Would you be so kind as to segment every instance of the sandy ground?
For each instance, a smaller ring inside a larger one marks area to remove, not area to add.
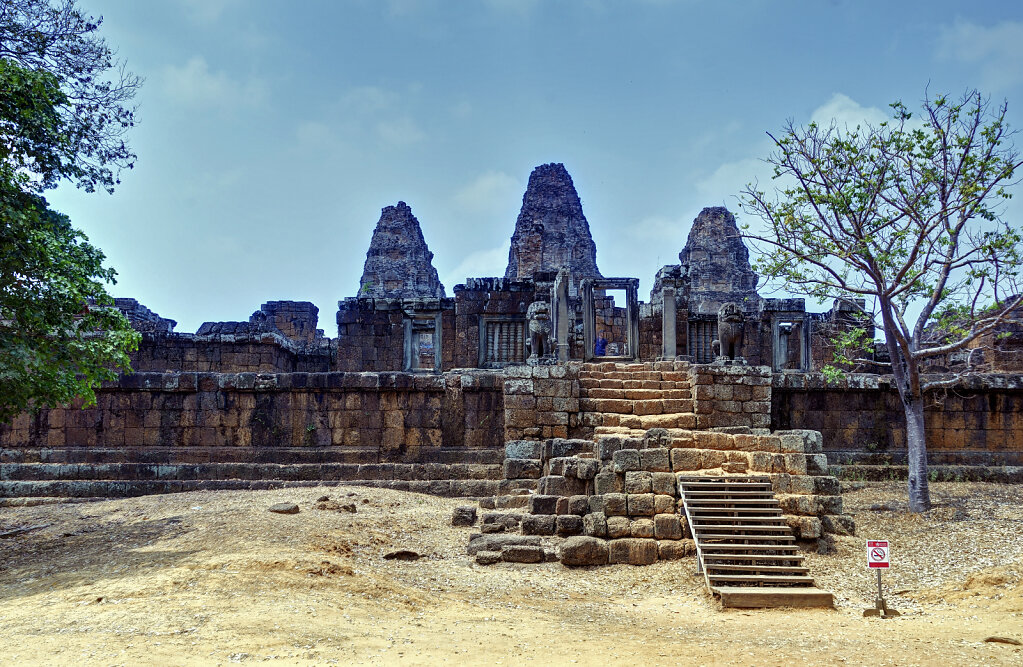
[[[831,554],[809,556],[811,573],[837,596],[836,610],[723,610],[706,594],[692,559],[649,566],[568,569],[558,564],[476,566],[464,553],[470,529],[449,527],[451,510],[463,501],[354,487],[180,494],[79,504],[0,509],[0,664],[191,665],[276,662],[287,664],[765,664],[1023,664],[1023,646],[983,641],[992,635],[1023,640],[1023,487],[956,483],[933,484],[936,509],[924,517],[906,512],[902,484],[868,484],[845,494],[847,510],[856,515],[858,537],[836,538]],[[904,613],[897,619],[863,619],[861,609],[872,604],[874,579],[864,566],[865,537],[892,539],[894,569],[884,577],[891,605]],[[300,504],[299,515],[271,514],[266,508],[284,500]],[[384,560],[396,548],[422,553],[416,561]],[[332,500],[319,510],[315,499],[324,494]],[[354,502],[356,513],[336,508]]]

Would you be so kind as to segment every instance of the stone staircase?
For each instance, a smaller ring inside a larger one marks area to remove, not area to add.
[[[679,476],[677,483],[687,520],[696,543],[698,567],[703,572],[708,589],[720,598],[723,607],[833,607],[833,594],[817,588],[800,555],[793,532],[784,519],[769,478],[742,476]]]
[[[688,373],[672,362],[620,363],[604,362],[582,364],[579,375],[580,395],[580,423],[593,428],[594,437],[605,435],[640,436],[650,428],[681,429],[694,429],[698,421],[693,411],[693,396]]]
[[[119,497],[202,490],[266,489],[301,486],[349,484],[389,488],[452,497],[479,497],[512,494],[519,488],[530,488],[530,482],[505,479],[503,472],[504,449],[418,448],[403,453],[345,447],[180,447],[100,448],[72,447],[64,448],[20,448],[0,449],[0,499],[60,497],[72,498]]]

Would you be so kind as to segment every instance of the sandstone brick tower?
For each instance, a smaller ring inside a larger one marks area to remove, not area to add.
[[[511,279],[531,279],[536,272],[555,272],[566,267],[572,274],[573,292],[582,278],[602,278],[596,264],[596,250],[580,200],[571,177],[562,163],[552,163],[536,167],[531,173],[513,235],[505,277]]]
[[[362,298],[414,298],[419,297],[442,298],[446,295],[432,262],[433,254],[427,247],[419,222],[405,202],[399,201],[397,205],[385,207],[374,231],[365,263],[358,296]]]

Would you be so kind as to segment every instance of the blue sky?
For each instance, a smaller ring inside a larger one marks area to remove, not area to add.
[[[309,300],[320,308],[320,327],[336,336],[336,302],[357,292],[368,243],[382,207],[406,200],[418,218],[448,294],[468,276],[504,275],[509,243],[529,172],[539,163],[563,162],[573,177],[597,247],[597,263],[604,275],[640,277],[643,299],[659,266],[676,262],[694,217],[704,206],[725,205],[737,212],[736,196],[744,183],[770,174],[761,161],[771,150],[766,135],[786,122],[882,120],[890,102],[900,98],[915,108],[928,89],[959,94],[971,87],[1009,103],[1010,124],[1020,128],[1023,110],[1023,2],[733,1],[613,0],[346,0],[290,2],[262,0],[79,0],[83,8],[104,18],[103,34],[146,84],[139,94],[140,122],[129,137],[140,158],[114,195],[86,194],[64,185],[48,198],[107,253],[120,278],[112,293],[136,298],[189,333],[206,320],[244,320],[267,299]]]

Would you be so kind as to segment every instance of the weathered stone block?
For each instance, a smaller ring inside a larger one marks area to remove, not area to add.
[[[557,502],[560,496],[554,496],[534,494],[529,496],[528,507],[529,514],[540,515],[551,515],[556,514],[557,506]]]
[[[701,470],[702,466],[702,455],[700,450],[688,449],[672,449],[670,454],[672,470],[676,472]]]
[[[628,517],[622,516],[608,516],[606,519],[606,529],[608,539],[615,539],[631,536],[631,521]]]
[[[590,566],[607,564],[609,555],[608,543],[604,540],[595,537],[577,536],[566,539],[557,549],[558,558],[565,566]]]
[[[573,514],[556,516],[556,533],[561,536],[578,535],[583,532],[583,521],[581,516]]]
[[[624,516],[628,514],[627,497],[625,494],[617,493],[604,494],[604,511],[607,516]]]
[[[478,551],[475,557],[477,564],[486,566],[494,564],[502,560],[502,555],[501,551]]]
[[[672,495],[658,494],[654,494],[654,510],[655,514],[674,513],[676,509],[676,497]]]
[[[641,451],[641,464],[643,469],[653,472],[667,472],[671,470],[669,455],[669,450],[666,448],[654,448],[652,449],[645,449]]]
[[[633,449],[623,449],[613,453],[614,471],[622,473],[629,471],[640,470],[642,466],[639,450]]]
[[[807,474],[814,475],[826,475],[828,472],[828,463],[826,455],[822,454],[805,455],[805,463]]]
[[[542,467],[538,460],[526,459],[517,459],[505,458],[503,465],[503,471],[505,479],[539,479],[542,474]]]
[[[794,475],[807,475],[807,457],[803,454],[796,453],[794,454],[784,454],[784,472]]]
[[[492,551],[500,552],[504,546],[515,544],[540,546],[540,537],[519,535],[507,535],[503,534],[495,535],[483,535],[473,533],[470,537],[469,543],[467,547],[467,552],[471,557],[481,551]],[[552,527],[551,531],[553,534],[553,517],[551,523]]]
[[[603,538],[607,536],[607,517],[601,512],[593,512],[583,516],[583,531],[586,535]]]
[[[592,495],[588,497],[588,513],[604,513],[605,504],[603,495]]]
[[[654,522],[649,519],[634,519],[631,524],[631,536],[638,538],[650,538],[654,537]]]
[[[585,514],[589,511],[589,496],[585,495],[573,495],[568,500],[568,509],[567,514],[572,514],[581,516]]]
[[[820,517],[822,525],[822,530],[827,533],[842,535],[855,535],[855,523],[852,517],[845,515],[825,515]]]
[[[624,538],[609,541],[609,563],[625,563],[633,565],[646,565],[651,564],[657,560],[657,542],[652,539]]]
[[[523,516],[521,524],[521,531],[523,535],[554,535],[556,527],[556,515],[534,515],[530,514]]]
[[[650,493],[644,493],[642,494],[626,494],[628,512],[629,516],[654,516],[654,494]]]
[[[543,561],[544,555],[544,549],[540,546],[518,545],[511,545],[503,548],[501,552],[502,559],[507,562],[530,563],[538,563]]]
[[[625,481],[624,486],[626,494],[635,494],[650,493],[652,490],[652,474],[644,470],[630,471],[625,473]]]
[[[451,525],[459,527],[466,526],[472,526],[476,523],[477,517],[477,508],[474,506],[458,506],[453,511]]]
[[[798,539],[816,539],[820,537],[822,533],[821,528],[821,522],[819,518],[807,516],[788,516],[786,520],[787,525],[792,529]]]
[[[658,558],[661,560],[679,560],[695,554],[695,543],[691,540],[666,540],[657,542],[658,548]]]
[[[672,514],[656,514],[653,519],[654,535],[658,540],[677,540],[682,538],[682,530],[678,515]]]
[[[623,476],[610,471],[605,471],[596,475],[594,479],[594,492],[599,495],[611,493],[619,493],[624,491],[624,485]]]
[[[667,472],[656,472],[652,474],[652,491],[656,494],[674,495],[676,492],[676,477],[673,473]]]

